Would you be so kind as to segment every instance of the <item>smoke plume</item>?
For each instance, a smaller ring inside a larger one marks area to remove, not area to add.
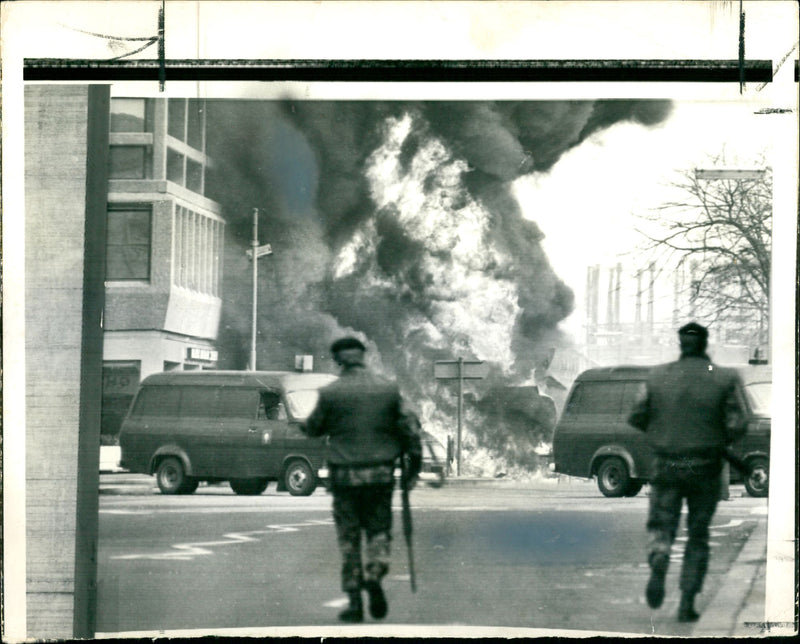
[[[453,433],[456,399],[452,386],[433,380],[433,361],[463,358],[489,361],[491,368],[489,379],[468,385],[479,402],[482,393],[531,381],[533,369],[563,342],[556,325],[573,310],[573,292],[553,271],[540,245],[543,235],[535,222],[525,218],[511,192],[511,182],[525,174],[547,172],[565,152],[599,130],[624,120],[652,126],[667,117],[671,104],[661,101],[425,102],[221,101],[208,104],[208,149],[216,168],[209,180],[208,195],[221,203],[228,225],[224,272],[222,325],[219,342],[222,367],[246,368],[250,333],[250,264],[243,251],[250,245],[253,207],[259,207],[259,243],[270,243],[274,254],[259,260],[258,368],[292,369],[295,354],[313,354],[316,370],[334,371],[327,351],[331,341],[347,332],[367,341],[371,366],[395,378],[422,414],[425,427],[440,438]],[[488,427],[486,405],[474,404],[466,447],[483,448],[513,464],[527,464],[526,459],[512,456],[521,450],[517,428],[510,432],[499,419]],[[547,439],[547,429],[532,422],[531,445]]]

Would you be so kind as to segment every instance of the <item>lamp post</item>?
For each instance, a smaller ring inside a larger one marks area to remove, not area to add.
[[[272,250],[270,244],[259,246],[258,237],[258,209],[253,207],[253,237],[251,241],[251,249],[245,252],[252,262],[252,305],[251,346],[249,368],[252,372],[256,370],[257,360],[256,356],[257,340],[257,296],[258,274],[258,258],[262,256],[272,254]]]

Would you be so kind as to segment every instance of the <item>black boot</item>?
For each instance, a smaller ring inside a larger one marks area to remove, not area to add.
[[[669,562],[669,556],[665,553],[652,553],[650,556],[651,575],[646,588],[646,597],[648,605],[652,608],[659,608],[663,602],[665,592],[664,588],[666,574]]]
[[[363,622],[363,605],[360,591],[351,591],[347,594],[349,595],[349,607],[339,613],[339,620],[351,623]]]
[[[678,622],[693,622],[699,620],[699,614],[694,609],[693,602],[694,604],[694,593],[690,593],[684,592],[682,595],[678,612]]]
[[[379,581],[375,580],[365,581],[364,587],[367,591],[369,599],[369,609],[371,617],[378,619],[385,617],[388,611],[388,606],[385,595]]]

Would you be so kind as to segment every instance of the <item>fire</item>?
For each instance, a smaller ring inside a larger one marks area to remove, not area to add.
[[[292,368],[294,354],[313,354],[317,370],[335,371],[327,352],[332,339],[353,332],[366,340],[371,366],[397,379],[407,398],[419,409],[425,428],[444,442],[455,429],[456,399],[454,388],[433,379],[433,362],[438,359],[480,359],[492,363],[489,379],[466,384],[464,463],[469,474],[471,457],[482,472],[514,466],[530,467],[528,455],[545,437],[485,410],[480,400],[491,391],[528,382],[541,354],[559,343],[558,323],[572,311],[572,290],[555,275],[540,244],[542,235],[535,223],[523,217],[512,191],[512,181],[523,174],[548,171],[562,153],[599,129],[628,118],[649,125],[665,117],[669,106],[665,101],[435,102],[303,101],[285,103],[244,101],[209,103],[209,153],[215,160],[215,176],[209,177],[209,196],[221,203],[229,220],[223,291],[223,322],[219,339],[221,367],[243,368],[250,297],[243,251],[248,245],[248,215],[256,205],[266,214],[260,229],[273,248],[259,284],[259,364],[266,368]]]

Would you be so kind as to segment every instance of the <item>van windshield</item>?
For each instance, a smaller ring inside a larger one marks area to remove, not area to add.
[[[772,390],[772,382],[755,382],[746,385],[744,389],[747,395],[749,403],[755,413],[762,415],[769,415],[771,410]]]
[[[305,420],[311,413],[316,405],[320,392],[316,389],[304,389],[287,392],[286,397],[289,412],[294,419],[299,420]]]

